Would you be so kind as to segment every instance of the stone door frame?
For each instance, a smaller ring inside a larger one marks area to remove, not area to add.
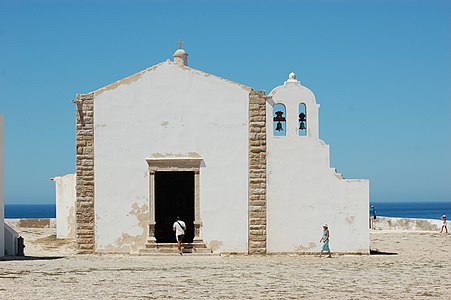
[[[148,164],[149,178],[149,211],[148,234],[145,247],[150,248],[157,246],[155,235],[155,187],[155,172],[194,172],[194,235],[193,244],[198,244],[203,243],[201,236],[201,230],[202,222],[200,216],[200,169],[203,158],[172,157],[167,158],[147,158],[146,160]]]

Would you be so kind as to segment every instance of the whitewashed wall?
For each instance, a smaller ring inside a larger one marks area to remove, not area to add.
[[[76,197],[75,181],[76,179],[75,174],[66,174],[68,175],[54,177],[55,186],[56,192],[56,220],[57,238],[75,239],[76,231],[75,209]]]
[[[329,146],[318,138],[318,111],[319,107],[312,92],[293,78],[271,92],[272,100],[267,103],[267,124],[268,148],[267,152],[268,166],[267,174],[268,178],[267,188],[268,206],[267,248],[268,252],[316,252],[320,250],[320,240],[322,233],[322,225],[326,222],[329,226],[331,237],[330,245],[333,252],[357,252],[368,253],[369,249],[368,217],[369,193],[369,180],[345,180],[330,167],[329,152]],[[282,102],[286,107],[287,114],[286,118],[287,135],[280,137],[273,136],[273,105]],[[307,110],[307,121],[308,135],[304,137],[298,136],[298,107],[301,102],[306,104]]]
[[[5,255],[4,254],[4,248],[5,244],[4,237],[4,116],[0,114],[0,257]]]
[[[9,256],[15,256],[17,255],[18,247],[18,238],[19,236],[17,232],[10,226],[5,222],[3,225],[4,225],[4,253]]]
[[[147,233],[149,184],[147,158],[156,155],[164,156],[174,154],[185,155],[194,152],[204,158],[204,165],[200,173],[200,199],[203,239],[217,251],[243,252],[247,251],[248,128],[247,124],[249,88],[172,62],[168,61],[95,92],[94,106],[95,136],[94,152],[95,158],[95,205],[96,251],[132,252],[144,246]]]

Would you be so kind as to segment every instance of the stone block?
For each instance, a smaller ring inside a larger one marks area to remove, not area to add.
[[[256,115],[251,115],[249,119],[249,127],[254,127],[252,126],[261,127],[263,126],[255,125],[254,123],[258,122],[262,122],[266,124],[265,122],[266,120],[266,116]]]
[[[266,218],[266,212],[256,211],[250,211],[249,214],[249,216],[251,219],[256,218]]]
[[[250,231],[250,240],[255,241],[260,241],[265,242],[266,240],[266,230],[253,230],[255,231]]]
[[[255,249],[250,249],[248,253],[250,254],[248,255],[262,255],[266,254],[266,248],[259,248]]]
[[[266,225],[258,224],[252,224],[249,226],[249,230],[266,230]]]
[[[77,230],[93,230],[94,226],[95,225],[91,222],[89,223],[83,223],[77,224]]]
[[[266,241],[256,241],[250,240],[249,243],[251,248],[256,249],[266,249]]]
[[[249,142],[249,146],[254,147],[256,147],[257,145],[257,147],[261,145],[261,142],[257,140],[250,140]]]
[[[253,203],[255,202],[253,201],[259,201],[260,197],[259,199],[260,195],[256,195],[252,194],[253,195],[249,195],[249,199],[250,201],[248,202]]]
[[[249,191],[253,194],[266,194],[266,190],[259,188],[253,188]]]
[[[249,209],[249,212],[265,212],[266,210],[266,208],[261,206],[251,205],[250,205],[248,209]]]
[[[259,152],[256,153],[252,152],[252,149],[250,154],[249,152],[249,158],[254,159],[259,159],[260,157]]]
[[[253,126],[254,127],[250,127],[250,132],[253,133],[259,133],[263,130],[262,129],[261,127]]]
[[[259,128],[263,127],[266,127],[266,123],[263,121],[257,121],[259,122],[254,122],[250,125],[253,127],[261,127]]]
[[[249,226],[249,230],[266,230],[266,225],[264,224],[252,224]]]
[[[264,133],[257,133],[256,136],[257,139],[261,140],[266,139],[266,134]]]
[[[266,201],[258,199],[256,200],[251,199],[253,200],[250,201],[250,205],[255,206],[266,207]],[[259,198],[262,195],[254,195],[253,197]]]
[[[89,252],[93,252],[94,248],[94,244],[92,242],[88,242],[82,241],[77,240],[78,247],[76,248],[83,250],[92,250]]]
[[[249,226],[258,225],[265,225],[267,224],[263,221],[265,220],[260,219],[252,218],[249,220]]]
[[[87,146],[83,148],[83,154],[85,155],[89,155],[87,156],[93,159],[93,155],[94,151],[93,153],[94,150],[92,144],[91,146]]]
[[[92,160],[85,159],[83,160],[82,160],[81,164],[84,166],[94,166],[94,161]]]

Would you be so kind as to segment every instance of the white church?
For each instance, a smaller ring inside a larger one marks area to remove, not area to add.
[[[330,166],[329,146],[319,138],[319,106],[312,91],[302,85],[294,73],[289,74],[287,80],[268,93],[189,67],[187,52],[180,48],[173,55],[174,59],[163,62],[87,94],[79,94],[74,102],[76,106],[76,173],[56,178],[57,198],[57,222],[59,237],[75,237],[80,253],[126,253],[147,254],[176,251],[176,242],[172,226],[178,215],[188,226],[184,241],[184,252],[199,253],[243,253],[247,254],[284,253],[315,253],[319,251],[323,224],[328,223],[331,236],[331,250],[336,253],[369,253],[368,213],[369,209],[369,180],[345,179]]]

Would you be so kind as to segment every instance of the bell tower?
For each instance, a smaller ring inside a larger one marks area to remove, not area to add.
[[[320,105],[316,103],[315,97],[309,89],[301,85],[300,81],[296,79],[296,74],[292,72],[282,86],[279,86],[272,90],[269,96],[272,97],[271,105],[272,109],[268,109],[268,118],[272,118],[273,122],[273,128],[269,132],[273,131],[273,135],[278,137],[283,136],[290,139],[294,138],[305,137],[319,139],[319,129],[318,112]]]

